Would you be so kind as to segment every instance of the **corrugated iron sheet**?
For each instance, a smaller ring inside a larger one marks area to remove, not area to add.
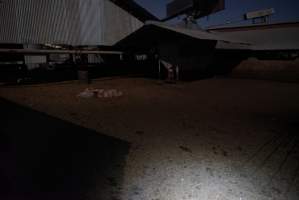
[[[171,26],[165,23],[157,22],[148,22],[147,25],[153,25],[166,29],[183,34],[184,34],[197,39],[208,40],[224,41],[230,43],[234,43],[244,45],[244,42],[241,40],[234,39],[226,37],[221,35],[213,34],[203,30],[193,29],[179,27]]]
[[[234,49],[247,50],[251,48],[250,43],[247,43],[241,40],[239,40],[230,37],[226,37],[221,34],[210,33],[206,31],[195,29],[191,29],[179,27],[172,26],[165,23],[149,21],[143,27],[139,29],[131,35],[117,43],[116,45],[120,47],[129,46],[132,44],[139,45],[139,46],[144,45],[150,41],[153,44],[158,42],[162,43],[160,35],[164,34],[168,34],[170,37],[170,33],[176,33],[178,38],[183,37],[187,37],[192,38],[197,40],[208,41],[216,41],[217,43],[216,48],[221,49]],[[148,37],[147,42],[143,39]],[[155,36],[153,33],[154,30]]]
[[[53,44],[82,45],[112,45],[116,42],[142,26],[142,23],[131,15],[108,0],[2,0],[0,7],[0,43],[44,44],[47,43]]]
[[[255,27],[230,28],[213,29],[206,31],[195,29],[191,29],[179,27],[171,26],[164,23],[156,22],[148,22],[148,23],[128,37],[120,41],[117,45],[123,47],[127,45],[134,44],[141,45],[146,43],[148,41],[142,40],[140,42],[140,38],[142,39],[150,35],[149,41],[159,41],[159,35],[166,34],[175,33],[179,34],[178,37],[188,36],[188,37],[201,40],[217,41],[216,49],[253,50],[299,50],[299,41],[298,37],[299,33],[299,24],[274,25]],[[155,39],[152,33],[154,29],[158,33]]]
[[[232,38],[246,42],[252,44],[251,47],[252,50],[299,50],[299,24],[295,25],[296,24],[284,25],[283,24],[277,26],[273,25],[269,25],[268,27],[263,26],[257,27],[230,28],[225,31],[225,29],[219,29],[219,32],[216,28],[212,30],[214,34],[220,35],[227,38]]]

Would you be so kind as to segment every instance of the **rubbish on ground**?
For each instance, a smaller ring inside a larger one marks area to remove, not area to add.
[[[187,147],[181,146],[178,147],[183,151],[190,153],[192,153],[192,150]]]
[[[79,94],[78,93],[78,97],[85,98],[90,98],[94,96],[94,95],[93,91],[88,88],[84,90],[84,91]]]
[[[93,98],[91,97],[100,98],[112,98],[119,97],[123,96],[123,92],[116,89],[106,89],[108,90],[102,89],[94,89],[86,88],[84,91],[79,94],[78,93],[78,97],[85,98]]]

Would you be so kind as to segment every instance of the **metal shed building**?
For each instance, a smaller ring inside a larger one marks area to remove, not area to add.
[[[112,45],[142,26],[142,22],[109,0],[0,0],[0,43],[36,44],[63,44],[76,46],[83,45]]]

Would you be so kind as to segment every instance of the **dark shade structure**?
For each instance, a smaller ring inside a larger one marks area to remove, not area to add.
[[[102,200],[116,199],[121,185],[124,160],[129,148],[129,143],[110,137],[95,132],[72,124],[20,106],[2,99],[0,99],[1,120],[0,133],[0,200],[24,200],[55,199],[60,200],[71,199],[76,200],[87,199],[104,199]]]

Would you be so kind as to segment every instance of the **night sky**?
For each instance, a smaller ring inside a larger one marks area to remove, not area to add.
[[[226,10],[220,12],[210,16],[201,19],[199,23],[203,26],[223,25],[228,21],[232,22],[231,25],[239,25],[241,24],[252,23],[248,21],[246,22],[242,21],[244,13],[251,11],[270,8],[274,8],[276,12],[271,18],[271,23],[285,22],[294,21],[299,21],[299,0],[226,0]],[[136,0],[137,4],[138,3],[152,13],[160,18],[164,18],[166,15],[166,4],[172,0]]]

